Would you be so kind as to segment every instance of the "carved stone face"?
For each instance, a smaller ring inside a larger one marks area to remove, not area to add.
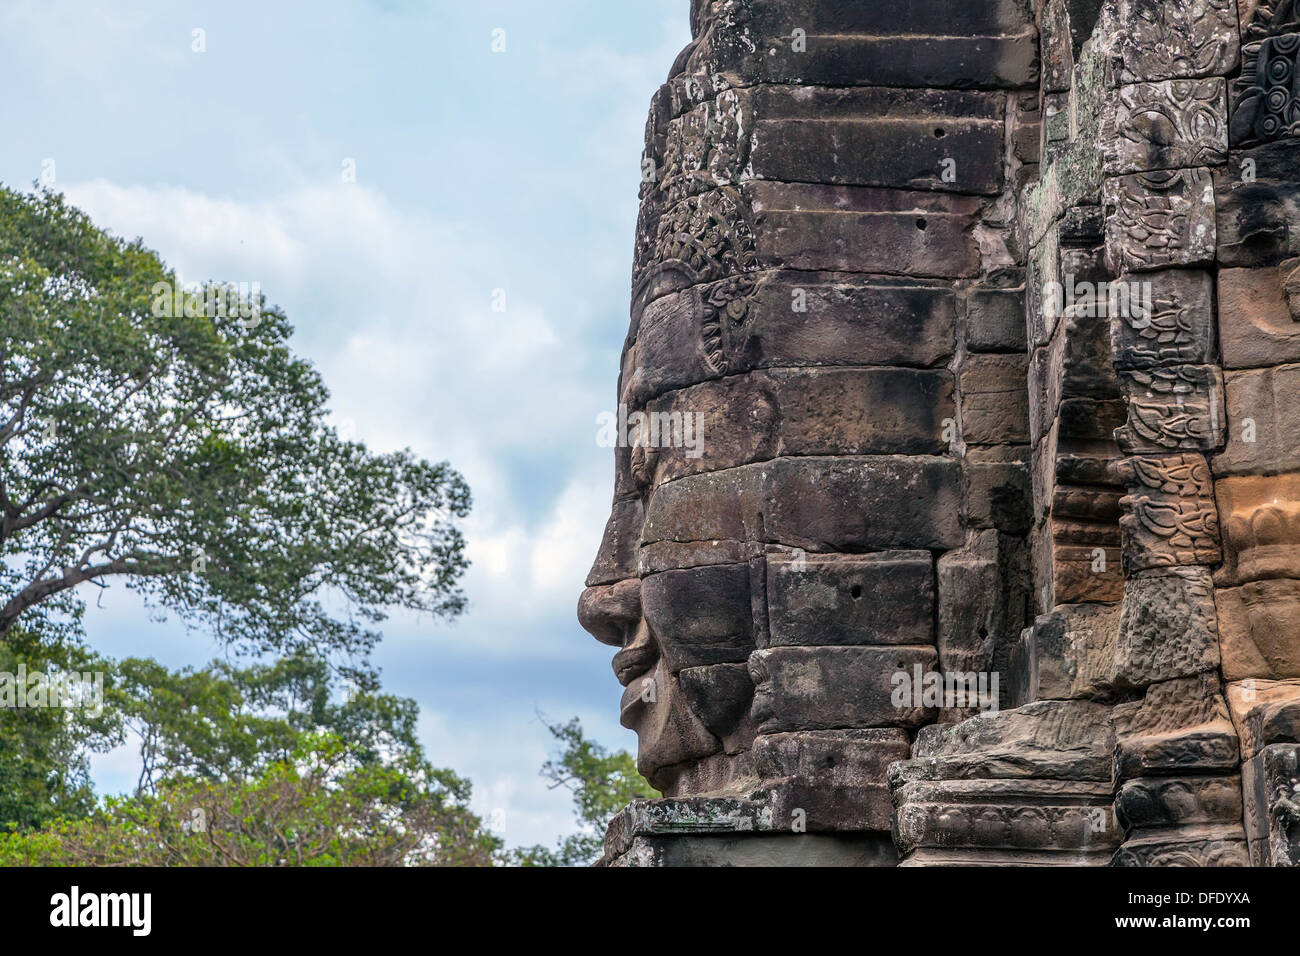
[[[579,621],[599,640],[618,649],[611,664],[624,691],[620,705],[620,722],[638,735],[638,770],[659,789],[672,793],[693,789],[699,775],[726,776],[727,753],[736,754],[753,739],[747,718],[752,689],[745,664],[754,646],[748,564],[740,563],[708,564],[715,555],[667,542],[647,549],[645,518],[658,475],[666,461],[689,461],[690,448],[672,445],[673,434],[659,436],[669,448],[640,445],[634,428],[628,431],[630,446],[617,448],[616,502],[596,561],[579,604]],[[724,364],[722,324],[741,310],[708,305],[696,279],[700,271],[677,259],[652,268],[638,285],[620,384],[620,400],[630,417],[655,408],[654,400],[687,378],[718,374]],[[671,360],[686,344],[698,366],[693,370]],[[698,425],[708,421],[709,409],[688,409]],[[638,355],[656,355],[649,364],[641,364]]]
[[[993,671],[1020,624],[1001,571],[1019,561],[1027,471],[1026,361],[999,338],[957,368],[958,308],[967,285],[984,267],[972,231],[999,182],[997,176],[919,190],[959,138],[970,146],[963,170],[1001,170],[1006,98],[981,91],[943,97],[915,90],[834,90],[790,84],[718,91],[691,53],[655,98],[648,123],[646,159],[656,175],[644,182],[636,240],[631,322],[619,373],[615,500],[605,536],[578,608],[583,627],[617,651],[612,664],[623,689],[621,720],[638,734],[638,768],[668,796],[714,793],[782,780],[846,790],[847,762],[815,756],[833,748],[853,755],[861,814],[875,830],[889,829],[883,766],[909,748],[909,731],[939,717],[935,707],[892,701],[893,676],[938,670],[940,641],[960,671]],[[1019,310],[1018,278],[997,269],[980,293],[988,309]],[[633,443],[628,427],[641,415],[651,440]],[[872,135],[889,140],[890,150],[876,150]],[[976,448],[964,464],[962,442]],[[989,262],[1012,261],[994,249]]]

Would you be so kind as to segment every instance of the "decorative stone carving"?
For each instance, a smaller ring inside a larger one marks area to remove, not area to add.
[[[1238,54],[1237,10],[1235,0],[1197,0],[1174,4],[1158,0],[1119,0],[1116,28],[1118,32],[1120,64],[1117,79],[1122,83],[1183,77],[1195,77],[1227,73],[1236,65]]]
[[[1179,365],[1122,372],[1121,380],[1127,396],[1128,424],[1116,432],[1115,438],[1121,449],[1129,453],[1186,450],[1212,451],[1221,445],[1224,437],[1222,376],[1216,366]]]
[[[1124,545],[1124,564],[1127,573],[1153,568],[1198,564],[1213,565],[1221,559],[1218,516],[1216,512],[1209,469],[1204,457],[1197,453],[1165,456],[1136,456],[1119,460],[1114,469],[1130,492],[1120,500],[1124,515],[1120,519]]]
[[[1115,647],[1113,682],[1117,685],[1135,688],[1214,670],[1219,664],[1219,635],[1210,570],[1202,567],[1177,567],[1138,572],[1128,579]]]
[[[1237,0],[1239,11],[1241,37],[1248,42],[1286,33],[1295,32],[1300,28],[1300,10],[1297,10],[1295,0]]]
[[[1269,142],[1285,137],[1295,136],[1300,129],[1300,101],[1297,97],[1297,56],[1300,52],[1300,33],[1286,33],[1248,44],[1242,50],[1242,74],[1233,87],[1234,97],[1230,126],[1231,137],[1234,145],[1245,146]]]
[[[1163,365],[1204,364],[1212,360],[1214,353],[1214,283],[1211,274],[1201,270],[1164,270],[1121,277],[1117,286],[1125,292],[1122,309],[1109,311],[1112,356],[1116,367],[1122,369],[1150,368]]]
[[[1226,560],[1216,576],[1216,583],[1227,585],[1276,578],[1300,578],[1300,473],[1277,476],[1245,476],[1224,478],[1216,483],[1216,495],[1224,533]]]
[[[1230,681],[1255,677],[1276,679],[1300,677],[1300,643],[1295,640],[1295,622],[1300,616],[1300,581],[1287,579],[1269,579],[1247,583],[1238,587],[1219,587],[1215,593],[1219,624],[1223,677]]]
[[[1047,0],[1004,0],[975,4],[915,0],[906,7],[827,0],[696,0],[692,41],[651,103],[635,255],[633,301],[617,396],[621,411],[703,423],[702,443],[656,442],[616,448],[615,506],[578,610],[584,628],[613,648],[622,723],[637,732],[639,769],[666,797],[632,804],[610,827],[604,865],[949,864],[1221,865],[1298,862],[1294,750],[1300,746],[1300,451],[1300,372],[1300,162],[1290,138],[1300,14],[1293,0]],[[990,714],[922,689],[952,677],[1001,679]],[[900,675],[923,690],[899,697]]]
[[[1212,263],[1215,257],[1214,186],[1207,169],[1180,169],[1136,174],[1107,179],[1105,185],[1105,203],[1114,210],[1107,224],[1107,256],[1113,273],[1150,271],[1170,267],[1186,267]]]
[[[1284,743],[1266,746],[1244,764],[1243,770],[1246,826],[1252,864],[1259,866],[1300,866],[1300,744]]]
[[[686,198],[668,208],[644,232],[639,228],[634,298],[653,302],[656,283],[662,283],[665,272],[678,271],[682,276],[677,281],[683,286],[729,278],[758,269],[758,260],[746,202],[736,189],[724,187]]]
[[[1114,780],[1120,781],[1143,776],[1182,773],[1234,773],[1239,765],[1238,734],[1229,717],[1228,707],[1220,693],[1217,674],[1203,675],[1156,684],[1148,688],[1142,700],[1116,705],[1112,714],[1116,745],[1114,755]]]
[[[1227,161],[1226,85],[1221,78],[1199,80],[1168,80],[1152,83],[1138,83],[1120,88],[1116,111],[1107,118],[1103,145],[1106,155],[1106,173],[1110,175],[1213,165]]]

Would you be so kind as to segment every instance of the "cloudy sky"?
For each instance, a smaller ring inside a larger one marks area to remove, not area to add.
[[[688,0],[313,0],[95,3],[58,0],[6,0],[0,8],[0,49],[6,83],[0,183],[27,190],[43,173],[102,226],[126,237],[141,236],[189,281],[255,282],[297,325],[296,348],[321,369],[338,426],[379,451],[409,446],[430,460],[451,460],[475,492],[475,511],[465,527],[473,566],[465,580],[471,611],[452,625],[395,617],[376,656],[388,690],[421,703],[423,738],[433,760],[474,780],[477,810],[492,816],[510,844],[549,842],[572,830],[570,798],[537,776],[550,744],[537,715],[578,718],[606,746],[634,749],[635,737],[619,727],[610,653],[578,628],[573,609],[599,540],[612,490],[612,452],[596,446],[596,415],[613,406],[618,353],[625,331],[640,146],[648,100],[688,37]],[[172,666],[204,663],[218,650],[204,635],[151,619],[120,585],[87,610],[87,629],[95,649],[114,656],[151,655]],[[96,761],[96,782],[107,792],[129,790],[137,772],[130,753],[118,752]]]

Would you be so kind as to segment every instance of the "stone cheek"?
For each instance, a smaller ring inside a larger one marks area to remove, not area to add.
[[[933,560],[927,551],[899,551],[865,555],[806,555],[795,558],[774,555],[767,558],[768,646],[806,645],[927,644],[934,642],[933,604],[935,586]]]
[[[938,662],[934,647],[776,647],[755,651],[748,664],[755,687],[753,713],[760,734],[841,728],[914,727],[932,722],[934,711],[909,698],[900,705],[895,698],[899,674],[911,677],[919,666],[921,673],[935,672]]]

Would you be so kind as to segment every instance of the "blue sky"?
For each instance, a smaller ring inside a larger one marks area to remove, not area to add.
[[[254,281],[297,325],[296,348],[323,372],[338,427],[380,451],[408,446],[431,460],[451,460],[474,488],[475,512],[465,526],[473,567],[464,581],[471,610],[452,625],[397,615],[376,655],[387,689],[421,703],[423,738],[433,760],[474,780],[477,810],[490,816],[510,844],[550,842],[573,829],[569,794],[548,789],[537,773],[550,745],[537,716],[578,717],[602,744],[633,749],[636,739],[617,725],[618,690],[605,649],[579,629],[573,611],[601,534],[612,490],[612,454],[596,444],[596,415],[613,407],[619,350],[625,333],[641,142],[648,100],[688,38],[688,0],[404,0],[336,2],[79,2],[7,0],[0,12],[0,48],[6,82],[0,182],[23,189],[52,168],[55,186],[112,232],[145,240],[188,280]],[[219,650],[204,634],[150,619],[130,592],[117,585],[86,611],[90,642],[104,654],[155,656],[169,665],[202,664]],[[131,752],[116,752],[95,761],[96,783],[108,792],[130,789],[137,773]],[[494,30],[504,30],[505,53],[492,52]],[[356,182],[343,182],[348,160],[355,164]],[[491,309],[500,289],[507,311]]]

